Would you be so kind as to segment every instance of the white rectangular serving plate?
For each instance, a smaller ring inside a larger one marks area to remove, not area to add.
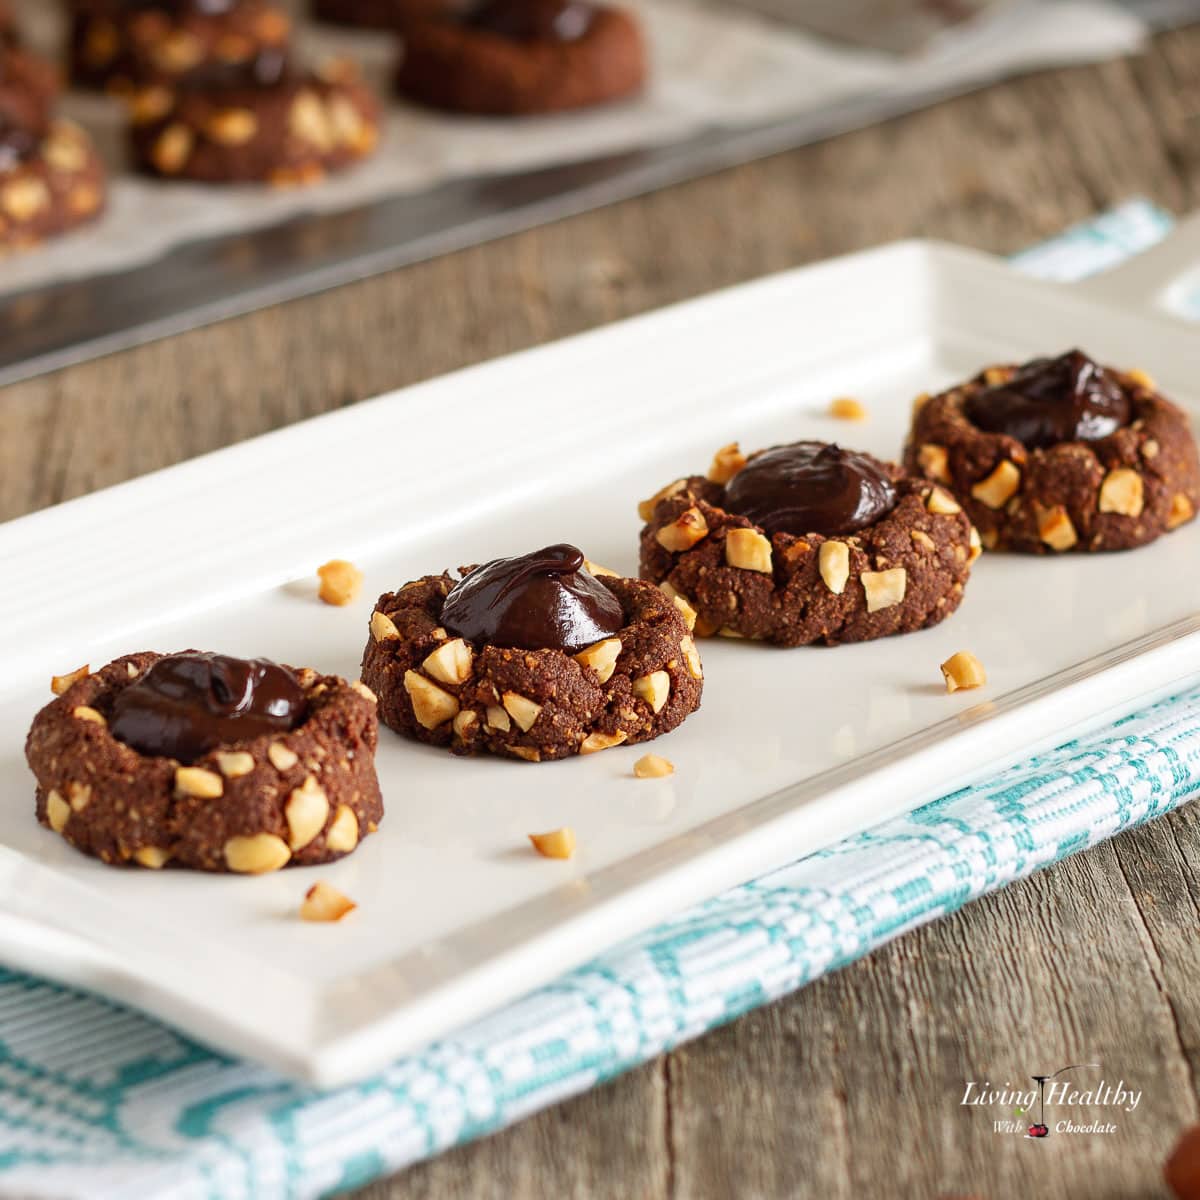
[[[981,367],[1081,345],[1105,361],[1148,369],[1184,404],[1200,403],[1198,333],[1183,322],[1030,279],[981,254],[927,243],[903,243],[774,277],[403,390],[0,527],[0,839],[0,961],[137,1006],[217,1048],[326,1087],[359,1078],[700,899],[881,821],[1141,701],[1178,689],[1200,669],[1200,527],[1188,527],[1133,555],[1028,558],[983,555],[957,615],[933,630],[863,645],[785,650],[718,638],[701,644],[707,676],[702,710],[653,747],[678,767],[667,780],[634,780],[639,746],[548,765],[454,757],[381,731],[378,766],[388,812],[379,833],[335,866],[251,878],[113,869],[81,855],[36,823],[22,742],[53,674],[136,650],[202,647],[314,666],[355,678],[374,597],[422,574],[566,539],[621,573],[637,573],[637,501],[679,475],[706,469],[715,448],[737,437],[746,449],[803,437],[835,439],[889,458],[898,456],[913,397]],[[362,599],[343,610],[316,601],[314,567],[333,556],[354,559],[367,573]],[[295,915],[304,890],[321,877],[356,899],[359,910],[339,925],[303,924]],[[959,648],[977,653],[990,674],[983,691],[946,695],[937,665]],[[569,863],[538,859],[525,835],[564,824],[576,830],[580,850]],[[837,423],[825,414],[831,396],[857,395],[872,413],[865,424]]]

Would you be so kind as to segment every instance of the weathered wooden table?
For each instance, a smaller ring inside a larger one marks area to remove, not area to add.
[[[1198,1119],[1197,1072],[1200,1068],[1200,815],[1191,809],[1123,836],[897,941],[862,962],[589,1094],[361,1193],[366,1198],[653,1197],[923,1197],[954,1193],[1135,1199],[1164,1196],[1159,1167],[1180,1127]],[[1005,253],[1135,193],[1182,212],[1200,206],[1200,27],[1161,37],[1143,58],[1027,78],[879,127],[429,263],[38,379],[0,392],[0,519],[6,519],[437,373],[813,259],[912,234],[937,236]],[[1145,1094],[1114,1136],[1056,1138],[1042,1144],[992,1133],[990,1114],[959,1105],[967,1079],[1022,1083],[1039,1065],[1094,1060]]]

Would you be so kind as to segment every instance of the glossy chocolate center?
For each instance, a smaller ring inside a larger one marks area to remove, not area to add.
[[[1132,418],[1129,399],[1114,376],[1077,349],[1054,359],[1038,358],[1022,366],[1008,382],[982,389],[967,399],[963,408],[968,417],[979,429],[1011,436],[1030,448],[1042,448],[1063,442],[1096,440],[1109,436]]]
[[[188,764],[219,746],[294,729],[306,717],[307,705],[303,689],[291,671],[265,659],[245,660],[217,654],[190,651],[161,657],[140,678],[117,694],[108,723],[112,736],[144,755],[169,757]]]
[[[466,23],[473,28],[489,32],[515,41],[574,41],[585,35],[592,23],[595,14],[592,6],[582,0],[484,0],[466,14]]]
[[[235,7],[236,0],[122,0],[123,7],[132,10],[154,9],[176,15],[195,13],[212,16],[223,15]]]
[[[198,90],[217,90],[239,88],[271,88],[293,77],[288,48],[284,46],[269,46],[262,48],[252,57],[242,62],[230,62],[214,59],[205,60],[189,71],[180,82],[186,88]]]
[[[897,502],[893,483],[868,457],[832,444],[805,441],[774,447],[752,458],[727,485],[723,508],[746,517],[769,533],[847,535],[870,525],[888,513]]]
[[[494,560],[475,569],[457,584],[446,597],[441,619],[445,629],[474,643],[525,649],[555,648],[573,653],[618,632],[625,623],[621,604],[605,586],[584,569],[584,554],[573,545],[559,544],[525,555]]]

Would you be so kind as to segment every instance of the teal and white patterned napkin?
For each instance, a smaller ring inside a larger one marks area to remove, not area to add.
[[[0,967],[0,1195],[98,1200],[210,1197],[276,1200],[317,1196],[359,1184],[509,1123],[598,1083],[862,956],[890,938],[1074,852],[1178,807],[1200,790],[1200,692],[1199,687],[1005,772],[988,783],[951,795],[698,906],[359,1085],[323,1094],[307,1090],[256,1066],[230,1061],[133,1012]],[[1135,201],[1018,258],[1023,268],[1058,278],[1079,278],[1155,241],[1170,227],[1166,213]]]

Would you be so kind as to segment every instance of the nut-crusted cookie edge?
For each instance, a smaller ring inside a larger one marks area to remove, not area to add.
[[[899,467],[874,460],[894,482],[899,497],[893,510],[874,524],[846,537],[772,535],[722,507],[725,486],[748,460],[733,444],[718,451],[709,475],[681,478],[665,486],[641,506],[640,573],[696,614],[696,633],[766,641],[781,646],[856,642],[912,631],[938,623],[957,609],[979,547],[969,519],[949,494],[928,481],[911,478]]]
[[[380,721],[404,736],[466,754],[483,752],[537,762],[646,741],[672,730],[700,706],[703,668],[683,614],[663,593],[642,581],[610,576],[598,577],[622,604],[626,623],[620,632],[574,654],[554,649],[526,650],[474,645],[451,635],[440,623],[441,608],[455,580],[448,573],[421,578],[380,597],[373,612],[362,667],[362,681],[379,696]]]
[[[26,744],[26,758],[37,780],[37,818],[77,849],[109,863],[157,868],[170,864],[213,872],[264,873],[285,866],[330,862],[350,852],[382,821],[383,806],[374,768],[377,727],[375,700],[363,686],[305,669],[297,671],[309,701],[308,718],[294,730],[221,746],[186,766],[170,758],[145,756],[115,739],[108,730],[107,713],[117,692],[141,676],[161,655],[148,652],[121,657],[95,673],[81,677],[36,714]]]
[[[1192,519],[1200,502],[1200,460],[1187,416],[1139,372],[1111,371],[1130,398],[1135,419],[1106,438],[1088,442],[1068,442],[1042,449],[1029,449],[1014,438],[981,430],[966,417],[963,406],[970,394],[1008,378],[1015,365],[989,367],[967,383],[933,396],[918,398],[903,458],[908,468],[944,485],[960,500],[978,529],[986,549],[1043,554],[1124,550],[1143,546]]]

